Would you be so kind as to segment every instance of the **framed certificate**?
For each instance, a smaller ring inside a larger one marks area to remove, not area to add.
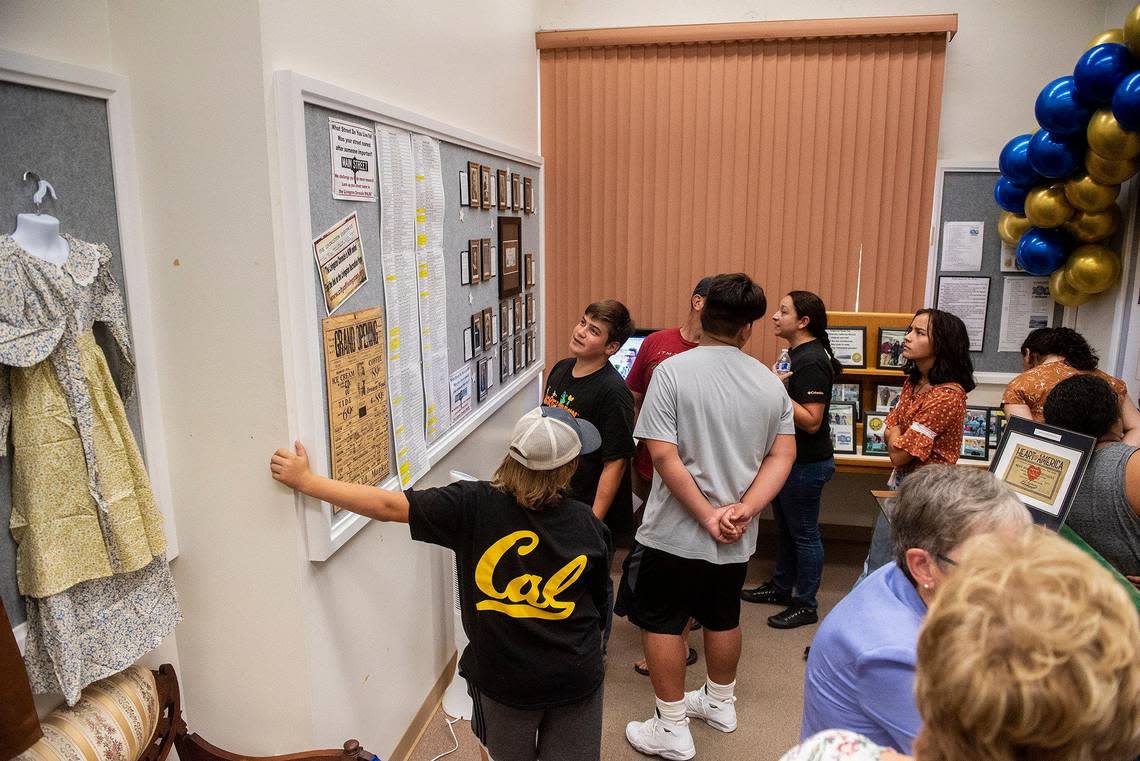
[[[468,162],[468,175],[469,205],[474,208],[479,208],[482,204],[480,166],[477,162]]]
[[[964,460],[984,461],[988,459],[989,448],[988,439],[989,414],[990,408],[986,407],[967,407],[963,425],[963,438],[959,458]]]
[[[865,412],[863,418],[863,431],[862,454],[868,456],[889,457],[887,444],[885,438],[887,427],[885,422],[887,413]]]
[[[878,332],[878,339],[876,351],[877,361],[877,367],[881,369],[902,369],[906,361],[902,356],[903,344],[907,329],[880,328]]]
[[[855,327],[828,327],[827,334],[835,357],[844,368],[866,368],[865,346],[866,342],[866,329],[860,325]]]
[[[507,199],[508,193],[507,179],[508,175],[506,170],[497,170],[497,206],[498,210],[506,210],[508,207]]]
[[[1014,416],[1007,419],[1005,430],[990,467],[995,476],[1009,487],[1028,508],[1035,522],[1056,531],[1063,525],[1096,443],[1094,438],[1056,427]]]
[[[517,217],[500,217],[498,227],[498,244],[499,298],[505,298],[520,293],[522,285],[521,219]]]
[[[481,240],[477,239],[469,240],[469,260],[470,272],[469,279],[472,284],[479,283],[481,279],[482,268]]]
[[[833,448],[835,454],[857,454],[855,436],[857,417],[857,404],[852,402],[831,402],[828,411],[828,420]]]

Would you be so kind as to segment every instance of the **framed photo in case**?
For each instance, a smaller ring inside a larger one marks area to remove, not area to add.
[[[851,402],[831,402],[828,411],[828,420],[833,448],[835,454],[857,454],[856,435],[856,424],[858,420],[857,403]]]
[[[863,416],[863,431],[862,454],[868,456],[889,457],[888,448],[885,440],[886,426],[886,413],[872,412],[865,412]]]
[[[876,384],[875,389],[875,411],[885,413],[889,412],[895,406],[902,391],[902,385],[888,384]]]
[[[965,460],[984,461],[988,459],[989,441],[988,429],[990,407],[973,407],[967,406],[963,426],[963,436],[959,458]]]
[[[880,328],[878,332],[878,340],[876,347],[877,367],[881,369],[902,369],[905,364],[905,360],[902,356],[903,344],[907,329]]]

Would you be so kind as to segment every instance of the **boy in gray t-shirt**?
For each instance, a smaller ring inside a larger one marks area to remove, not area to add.
[[[686,760],[696,754],[687,717],[698,717],[720,731],[731,732],[736,726],[734,687],[741,643],[739,595],[756,541],[755,518],[782,487],[796,455],[791,403],[782,383],[760,362],[739,350],[751,335],[752,323],[766,313],[764,291],[745,274],[719,275],[710,287],[701,316],[703,335],[699,346],[662,362],[653,374],[634,433],[647,444],[655,467],[653,481],[635,551],[623,581],[629,591],[629,619],[644,630],[645,652],[656,695],[656,715],[647,721],[627,724],[626,737],[639,752]],[[709,671],[704,688],[684,693],[685,655],[681,632],[690,615],[702,623]]]

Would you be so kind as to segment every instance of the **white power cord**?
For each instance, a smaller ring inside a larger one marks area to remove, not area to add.
[[[454,730],[453,725],[461,719],[457,717],[457,718],[449,720],[445,719],[452,737],[455,744],[453,748],[432,758],[431,761],[436,761],[458,750],[459,746],[458,740]]]

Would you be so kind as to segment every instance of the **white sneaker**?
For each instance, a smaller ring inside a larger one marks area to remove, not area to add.
[[[695,757],[695,748],[687,718],[682,725],[664,721],[655,716],[646,721],[628,723],[626,729],[627,740],[636,750],[644,754],[659,756],[670,761],[686,761]]]
[[[710,726],[722,732],[729,733],[734,731],[737,727],[737,716],[734,704],[736,700],[735,696],[726,701],[717,701],[711,698],[703,687],[685,694],[685,700],[686,716],[703,720]]]

